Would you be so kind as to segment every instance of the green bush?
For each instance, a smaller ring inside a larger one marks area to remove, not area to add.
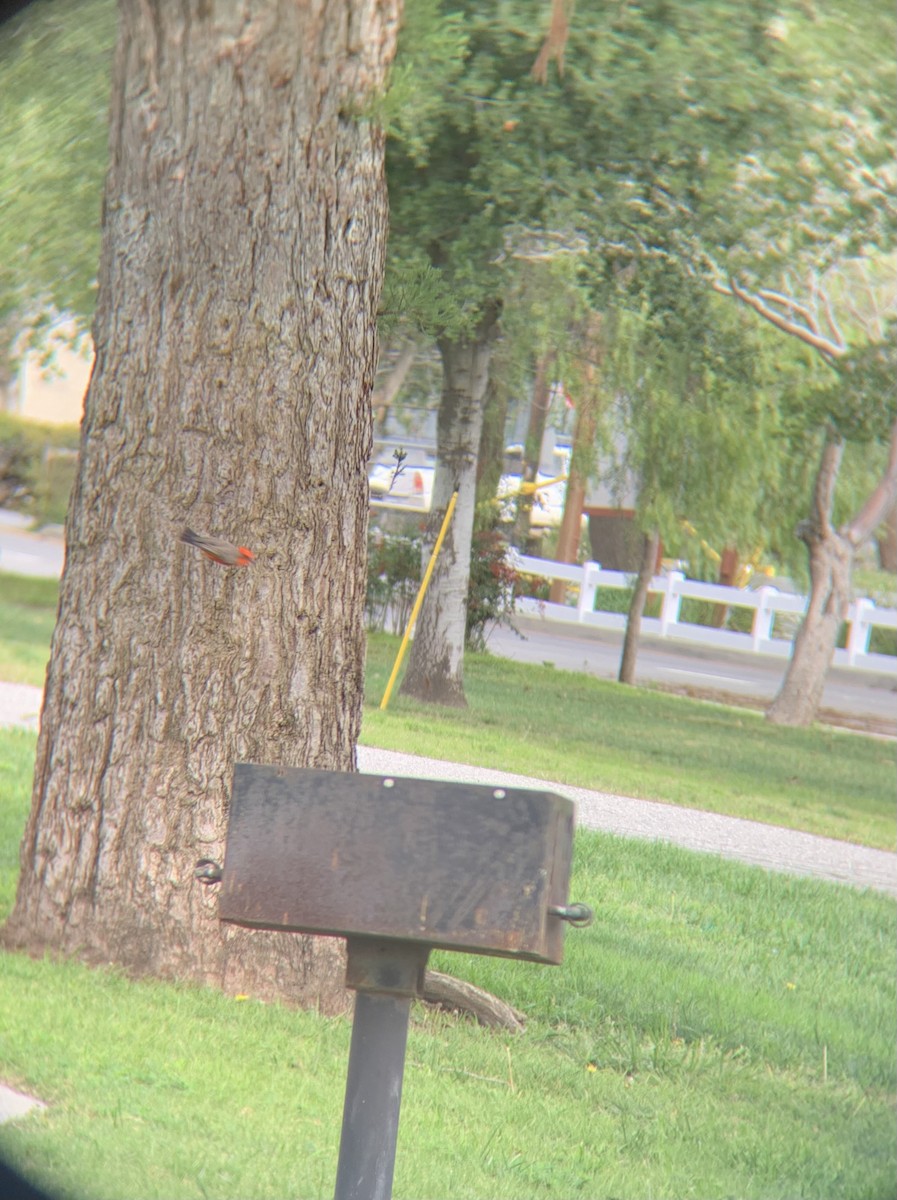
[[[69,495],[76,475],[79,432],[78,426],[59,426],[31,421],[8,413],[0,413],[0,505],[16,509],[31,516],[41,523],[61,523],[65,520]]]
[[[368,576],[366,600],[366,618],[368,627],[371,631],[402,633],[406,627],[422,579],[422,537],[418,534],[390,534],[372,529],[368,541]],[[518,573],[507,559],[508,542],[502,533],[494,528],[474,532],[472,544],[465,645],[476,651],[484,651],[489,631],[497,624],[510,624],[517,599],[532,580]]]
[[[402,633],[408,622],[421,579],[422,537],[417,534],[390,534],[371,529],[368,539],[368,576],[366,600],[366,616],[368,628],[374,631]]]

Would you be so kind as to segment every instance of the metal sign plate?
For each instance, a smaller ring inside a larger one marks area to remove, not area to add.
[[[423,943],[429,946],[560,963],[565,923],[548,908],[566,905],[575,810],[571,801],[552,793],[325,771],[236,764],[219,906],[220,919],[245,926],[344,936],[367,936]]]

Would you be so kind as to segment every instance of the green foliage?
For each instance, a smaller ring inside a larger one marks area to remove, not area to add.
[[[422,537],[416,534],[386,534],[374,529],[368,537],[368,582],[366,598],[366,616],[368,628],[373,631],[404,633],[422,578]],[[476,531],[473,540],[466,620],[466,646],[479,651],[484,650],[489,632],[496,624],[511,624],[516,596],[523,594],[524,579],[507,561],[508,541],[494,526]]]
[[[479,653],[485,651],[490,631],[501,624],[513,627],[513,615],[517,597],[523,594],[526,581],[508,559],[509,542],[497,527],[475,530],[472,540],[465,637],[465,647]]]
[[[634,246],[653,242],[659,198],[694,207],[724,194],[740,154],[783,130],[797,109],[798,85],[785,77],[786,55],[765,30],[776,6],[712,3],[696,8],[683,0],[672,0],[660,6],[622,5],[577,12],[571,26],[563,77],[551,72],[543,85],[529,73],[545,32],[548,7],[539,0],[521,0],[513,5],[410,4],[396,62],[397,96],[388,129],[387,169],[391,201],[391,255],[402,261],[422,252],[448,282],[460,316],[472,324],[483,302],[504,295],[506,275],[515,257],[550,257],[633,240]],[[410,109],[398,102],[411,96]]]
[[[6,24],[0,54],[0,232],[0,311],[14,334],[27,325],[39,328],[52,311],[71,314],[83,330],[93,314],[98,261],[102,186],[105,169],[111,60],[115,34],[114,0],[38,0]]]
[[[371,530],[368,539],[368,578],[365,610],[368,629],[376,631],[404,632],[420,585],[421,569],[422,539],[420,535],[385,534],[378,530]]]
[[[846,441],[865,442],[887,439],[897,416],[897,397],[894,386],[897,375],[897,326],[892,320],[885,340],[858,346],[836,364],[836,378],[828,387],[819,389],[811,394],[809,402],[819,424],[831,422]]]
[[[76,454],[79,444],[79,430],[77,426],[60,426],[35,422],[0,412],[0,505],[21,509],[43,522],[62,523],[65,519],[70,491],[74,481],[77,461]]]
[[[762,386],[760,338],[751,321],[700,286],[689,284],[663,268],[632,289],[619,289],[611,342],[604,366],[605,384],[612,397],[608,417],[617,432],[617,470],[621,477],[638,481],[638,519],[643,528],[657,528],[669,553],[681,553],[686,539],[682,522],[690,521],[712,545],[755,545],[763,543],[769,515],[763,508],[764,482],[775,480],[778,468],[777,415],[773,392]],[[668,288],[649,286],[655,279]]]

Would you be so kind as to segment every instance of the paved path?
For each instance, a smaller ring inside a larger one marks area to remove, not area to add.
[[[707,852],[770,869],[874,889],[897,896],[897,854],[747,820],[579,788],[510,773],[359,746],[359,769],[368,773],[547,789],[569,797],[575,801],[580,826],[632,837],[667,841],[695,851]],[[0,683],[0,724],[37,729],[42,689],[26,685]]]
[[[579,826],[631,837],[670,842],[691,850],[711,853],[765,868],[875,889],[897,897],[897,854],[752,821],[600,792],[509,773],[358,746],[359,769],[366,773],[387,774],[501,786],[548,789],[570,798],[576,803]]]

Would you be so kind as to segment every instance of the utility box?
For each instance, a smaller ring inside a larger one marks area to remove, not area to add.
[[[574,826],[574,803],[553,793],[305,769],[239,764],[235,768],[219,906],[220,919],[246,927],[417,944],[422,946],[513,957],[547,964],[561,963]]]

